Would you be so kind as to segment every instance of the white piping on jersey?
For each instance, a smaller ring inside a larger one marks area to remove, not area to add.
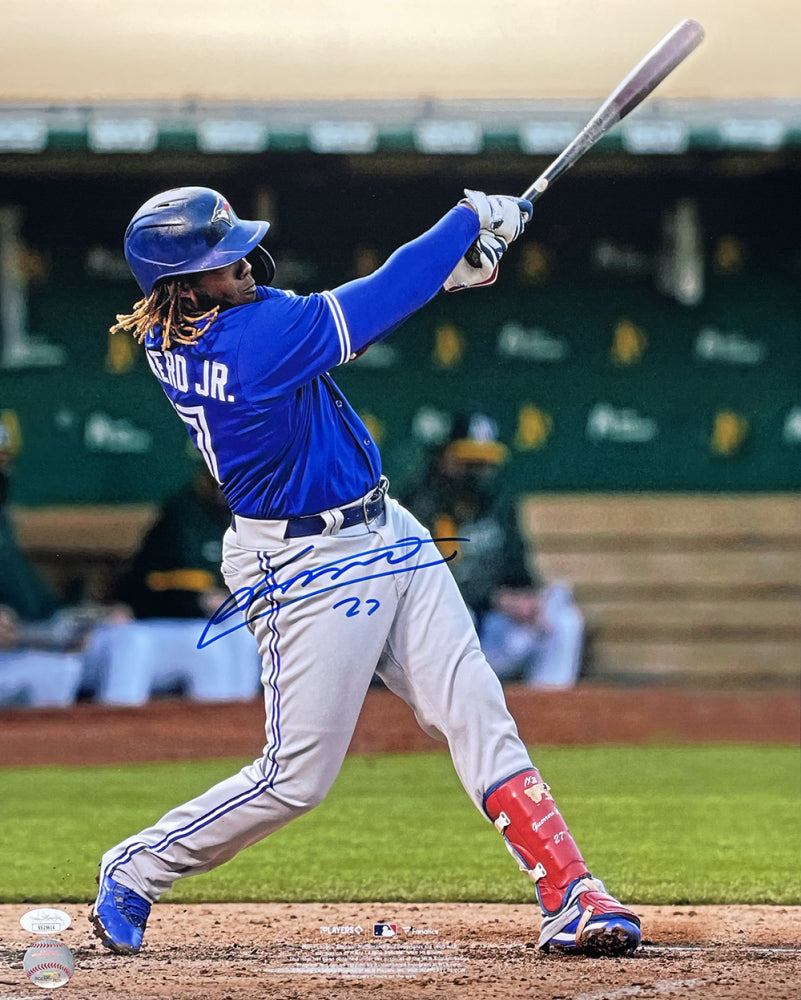
[[[339,364],[343,364],[350,359],[352,351],[350,337],[346,321],[340,304],[331,291],[324,291],[322,295],[328,303],[331,309],[339,338],[341,351],[341,358]]]

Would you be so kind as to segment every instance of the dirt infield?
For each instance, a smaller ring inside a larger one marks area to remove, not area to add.
[[[541,954],[535,947],[539,919],[536,906],[489,904],[206,904],[190,906],[164,903],[154,907],[144,948],[134,959],[112,956],[90,935],[86,906],[64,905],[74,923],[60,936],[73,950],[77,971],[64,996],[92,1000],[113,995],[116,1000],[269,1000],[347,1000],[370,997],[386,1000],[523,1000],[622,1000],[632,997],[720,1000],[798,1000],[801,995],[801,907],[637,907],[643,919],[644,946],[628,960]],[[672,689],[626,690],[585,686],[563,695],[507,689],[508,702],[524,739],[530,744],[730,742],[798,744],[801,697],[798,691],[707,692]],[[140,709],[111,709],[86,704],[67,711],[10,711],[0,713],[0,762],[7,765],[115,763],[227,756],[255,757],[261,745],[262,711],[259,701],[213,706],[165,700]],[[383,690],[371,691],[351,747],[353,752],[431,749],[437,746],[417,729],[407,707]],[[20,927],[21,914],[50,900],[0,907],[0,1000],[33,1000],[42,993],[25,978],[21,959],[34,938]],[[388,936],[375,936],[378,923],[394,925]]]
[[[795,688],[746,691],[714,691],[667,687],[621,688],[586,684],[567,692],[532,692],[516,685],[506,688],[507,702],[525,742],[533,746],[586,744],[677,743],[694,741],[798,744],[801,721],[801,692]],[[61,764],[82,764],[258,756],[263,742],[264,711],[260,700],[227,704],[202,704],[170,699],[153,702],[143,708],[112,708],[86,703],[67,710],[32,710],[0,711],[0,764],[13,766]],[[370,689],[349,750],[354,753],[414,751],[443,748],[419,729],[408,706],[384,689]]]
[[[537,918],[534,907],[490,904],[357,904],[270,904],[181,906],[161,904],[154,908],[144,949],[133,959],[111,955],[90,935],[85,907],[66,905],[74,924],[60,935],[74,952],[76,972],[63,997],[85,1000],[114,996],[115,1000],[322,1000],[378,998],[382,1000],[524,1000],[614,1000],[631,997],[722,1000],[798,1000],[801,981],[800,908],[740,907],[640,907],[646,939],[640,950],[629,959],[591,959],[567,955],[544,955],[535,949]],[[24,977],[21,958],[34,937],[21,929],[18,921],[26,906],[0,906],[0,998],[33,998],[37,991]],[[394,923],[398,933],[392,937],[375,937],[375,922]]]

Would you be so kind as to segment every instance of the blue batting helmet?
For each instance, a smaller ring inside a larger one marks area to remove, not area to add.
[[[270,227],[267,221],[249,221],[239,219],[226,199],[219,192],[203,187],[182,187],[161,193],[148,200],[135,214],[125,233],[124,252],[133,274],[145,295],[149,295],[160,280],[215,269],[248,257],[254,269],[254,278],[258,284],[269,284],[275,275],[275,266],[271,257],[259,243]]]

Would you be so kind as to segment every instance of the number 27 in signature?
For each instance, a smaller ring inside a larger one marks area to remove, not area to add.
[[[350,605],[350,607],[345,611],[346,617],[352,617],[360,614],[362,602],[360,598],[354,597],[341,600],[334,605],[332,609],[337,609],[343,606]],[[365,599],[363,604],[372,606],[366,612],[368,616],[372,615],[380,605],[379,601],[375,599]]]

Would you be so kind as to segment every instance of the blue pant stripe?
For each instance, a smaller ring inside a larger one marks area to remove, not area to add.
[[[190,823],[167,835],[155,845],[149,845],[143,842],[136,842],[128,846],[121,856],[107,869],[106,874],[110,875],[127,862],[136,854],[147,849],[156,853],[171,845],[184,836],[190,836],[237,808],[250,802],[272,787],[278,767],[277,756],[281,743],[280,720],[280,692],[276,684],[280,673],[279,631],[277,627],[278,603],[270,596],[273,606],[265,616],[271,635],[268,645],[272,665],[267,683],[274,693],[270,721],[271,738],[265,750],[265,758],[270,761],[270,768],[263,778],[249,791],[240,793]],[[265,579],[274,574],[266,552],[259,554],[260,567],[265,571]]]

